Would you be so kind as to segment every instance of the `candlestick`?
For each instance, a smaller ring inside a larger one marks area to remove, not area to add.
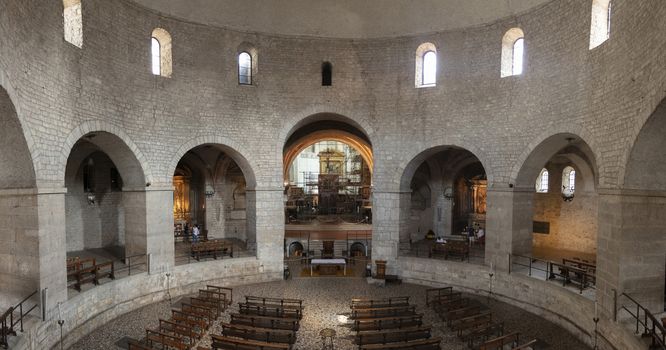
[[[57,306],[58,310],[58,320],[61,320],[62,319],[61,312],[61,302],[58,302]]]
[[[595,318],[598,318],[598,303],[599,302],[595,301]]]

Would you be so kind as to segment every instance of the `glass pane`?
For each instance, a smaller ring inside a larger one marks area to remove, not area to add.
[[[518,75],[522,74],[523,68],[524,43],[524,38],[519,38],[514,42],[513,49],[513,54],[512,71],[513,75]]]
[[[152,61],[151,59],[152,73],[155,75],[160,75],[161,71],[160,67],[161,63],[160,47],[160,43],[157,39],[153,37],[151,40],[151,55]]]
[[[239,76],[239,84],[251,84],[252,64],[252,59],[250,55],[246,52],[240,53],[238,58]]]
[[[436,85],[436,72],[437,64],[436,53],[432,51],[428,51],[423,57],[423,80],[422,85]]]

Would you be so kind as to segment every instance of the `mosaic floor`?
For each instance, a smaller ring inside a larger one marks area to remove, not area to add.
[[[346,326],[339,323],[337,315],[349,312],[349,300],[354,297],[377,298],[396,296],[410,296],[411,303],[417,305],[417,312],[424,314],[424,324],[432,326],[434,337],[443,337],[442,349],[460,350],[468,349],[438,318],[433,311],[425,307],[425,287],[411,284],[392,285],[383,287],[368,284],[364,278],[346,278],[322,277],[320,278],[296,278],[284,281],[234,287],[234,301],[240,301],[247,295],[303,299],[305,307],[304,314],[294,349],[320,349],[322,344],[319,335],[320,330],[328,327],[336,330],[335,349],[355,349],[351,337],[355,333]],[[129,337],[140,339],[144,337],[145,327],[156,327],[160,318],[169,318],[171,307],[177,307],[180,300],[173,300],[173,304],[162,302],[153,304],[121,316],[78,341],[71,349],[123,349],[123,339]],[[496,319],[505,323],[505,330],[521,332],[521,339],[539,339],[540,349],[559,350],[590,349],[561,328],[537,316],[507,304],[484,298],[477,298],[479,302],[486,304],[491,308]],[[230,312],[226,312],[212,329],[213,333],[220,334],[219,323],[228,321]],[[206,335],[199,345],[205,346],[210,344],[210,337]],[[231,307],[231,312],[237,312],[238,304]]]

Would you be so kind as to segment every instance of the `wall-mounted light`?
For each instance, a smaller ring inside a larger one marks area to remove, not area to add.
[[[574,198],[574,189],[572,188],[568,188],[565,186],[563,186],[562,197],[565,202],[569,202],[573,200]]]
[[[92,192],[88,192],[86,195],[87,200],[89,205],[94,206],[95,204],[96,198],[94,193]]]
[[[215,193],[214,188],[210,185],[206,185],[204,193],[206,198],[211,198]]]
[[[450,200],[454,199],[453,198],[453,191],[451,187],[446,187],[448,188],[445,188],[443,195],[445,199]]]

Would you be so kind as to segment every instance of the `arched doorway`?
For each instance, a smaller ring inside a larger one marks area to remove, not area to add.
[[[463,148],[452,146],[439,146],[422,152],[409,162],[403,173],[401,182],[400,212],[401,218],[399,231],[401,255],[428,257],[438,256],[439,251],[450,247],[459,246],[462,251],[460,258],[483,265],[485,257],[485,238],[477,239],[478,234],[485,234],[486,220],[486,208],[487,178],[485,168],[479,159],[471,152]]]
[[[147,267],[147,237],[146,216],[147,212],[145,187],[146,179],[143,169],[137,157],[126,143],[119,137],[106,131],[95,131],[85,135],[74,144],[67,160],[64,180],[67,191],[65,198],[65,235],[68,269],[76,269],[76,261],[88,261],[85,267],[110,261],[114,263],[118,275],[124,264],[132,263],[134,271],[145,271]]]
[[[247,161],[236,151],[226,146],[217,144],[204,144],[195,147],[186,152],[178,162],[173,174],[173,209],[176,264],[190,263],[195,260],[248,256],[256,256],[256,241],[254,201],[254,177]],[[214,248],[204,254],[199,252],[203,246]],[[199,233],[198,237],[194,237],[195,226]]]
[[[40,281],[40,253],[36,248],[39,244],[38,236],[35,232],[39,226],[38,222],[37,201],[34,191],[36,184],[32,157],[21,126],[15,107],[6,90],[0,87],[0,150],[0,205],[3,209],[0,214],[4,226],[0,230],[0,242],[4,248],[0,252],[0,284],[0,310],[6,310],[8,306],[13,306],[38,288]]]
[[[348,119],[337,115],[321,114],[307,118],[292,129],[288,135],[283,150],[283,168],[285,192],[285,240],[298,240],[306,250],[305,254],[316,255],[324,249],[324,241],[330,246],[333,240],[332,252],[327,252],[327,256],[350,256],[349,248],[353,241],[359,239],[370,242],[372,233],[372,179],[373,163],[372,146],[365,132]]]

